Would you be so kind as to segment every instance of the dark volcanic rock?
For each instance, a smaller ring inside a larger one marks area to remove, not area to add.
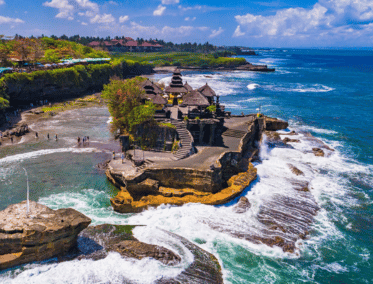
[[[25,263],[35,261],[39,261],[63,254],[69,251],[76,243],[78,234],[91,223],[90,219],[76,210],[69,208],[65,209],[53,210],[43,205],[30,201],[30,213],[28,217],[26,214],[26,201],[8,206],[5,210],[0,212],[0,269],[4,269]]]
[[[288,164],[288,165],[292,172],[293,173],[296,175],[304,175],[304,173],[300,170],[291,164]]]
[[[291,139],[287,137],[285,137],[282,141],[285,143],[294,142],[298,143],[301,142],[297,139]]]
[[[319,156],[324,157],[325,154],[323,150],[319,148],[312,148],[312,150],[315,156]]]
[[[288,127],[288,122],[280,120],[276,118],[265,117],[265,129],[268,131],[275,131],[285,129]]]
[[[237,213],[243,213],[250,209],[251,205],[249,201],[246,197],[242,197],[238,200],[240,201],[234,206],[233,211]]]
[[[137,241],[131,240],[126,240],[128,241],[123,241],[119,243],[112,246],[112,249],[120,253],[122,256],[127,257],[139,259],[150,257],[160,261],[164,264],[169,265],[173,265],[179,263],[181,259],[178,255],[169,250],[159,246],[148,244]]]

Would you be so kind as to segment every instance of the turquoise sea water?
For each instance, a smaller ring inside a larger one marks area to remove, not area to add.
[[[59,133],[59,141],[46,141],[42,139],[26,144],[22,143],[12,148],[0,148],[0,209],[24,199],[25,178],[21,167],[27,168],[30,176],[32,198],[53,208],[73,207],[92,218],[94,223],[144,224],[151,228],[161,228],[175,232],[198,244],[216,256],[222,265],[225,283],[371,283],[373,278],[372,266],[373,238],[372,204],[373,196],[373,97],[371,85],[373,81],[373,51],[319,50],[259,50],[260,56],[245,58],[252,63],[266,64],[277,69],[272,73],[236,72],[183,72],[183,78],[193,87],[199,87],[208,82],[221,97],[228,110],[235,114],[256,112],[259,107],[264,114],[288,120],[290,130],[310,132],[336,151],[327,153],[326,157],[315,157],[310,151],[316,142],[301,134],[297,137],[302,143],[292,143],[293,149],[283,148],[271,149],[263,145],[261,152],[262,163],[256,164],[259,180],[242,194],[252,202],[252,208],[242,216],[232,212],[233,202],[226,206],[215,207],[196,204],[190,204],[180,207],[164,206],[138,214],[120,215],[111,210],[109,199],[116,191],[107,181],[102,172],[96,168],[96,164],[109,158],[110,154],[89,146],[85,148],[75,148],[75,140],[77,136],[89,135],[91,141],[106,142],[111,139],[108,128],[109,115],[106,109],[78,110],[59,115],[47,123],[31,126],[39,131],[41,138],[48,132]],[[280,248],[254,244],[223,233],[229,229],[250,231],[257,228],[256,215],[262,206],[279,194],[291,197],[289,178],[294,179],[286,165],[290,162],[303,171],[305,176],[296,178],[309,182],[311,192],[320,207],[307,239],[298,243],[299,250],[293,254],[284,254]],[[99,265],[103,273],[96,275],[89,264],[73,262],[64,265],[47,263],[27,265],[0,273],[0,282],[11,283],[50,283],[52,278],[55,283],[86,283],[86,276],[94,274],[101,283],[118,283],[112,277],[119,271],[112,271],[113,259],[109,258]],[[143,262],[134,262],[133,275],[145,267]],[[169,82],[171,77],[166,75],[154,75],[153,79]],[[151,283],[155,276],[147,280],[141,279],[137,283]],[[71,269],[71,277],[64,276],[65,269]],[[209,223],[218,224],[218,229],[211,227]]]

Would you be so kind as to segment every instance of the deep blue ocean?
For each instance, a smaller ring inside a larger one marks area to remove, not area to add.
[[[140,224],[148,225],[149,230],[164,229],[174,232],[194,242],[217,257],[222,266],[225,283],[373,283],[373,87],[373,50],[274,49],[257,51],[259,56],[244,57],[253,64],[265,64],[277,70],[269,73],[251,72],[182,72],[184,81],[196,88],[207,83],[220,95],[220,100],[232,114],[255,113],[259,107],[262,113],[289,121],[289,130],[295,130],[300,143],[291,143],[292,148],[268,148],[264,141],[260,154],[262,162],[254,164],[258,170],[259,179],[243,193],[250,201],[252,208],[244,214],[233,213],[232,208],[237,200],[225,206],[209,206],[198,204],[190,204],[180,207],[164,206],[138,214],[118,214],[112,211],[109,200],[116,192],[95,165],[111,156],[91,146],[84,149],[75,148],[76,135],[89,135],[92,141],[105,143],[111,140],[108,126],[109,114],[105,108],[72,111],[58,115],[48,122],[30,126],[38,131],[41,137],[49,131],[59,131],[59,142],[38,141],[18,144],[12,148],[0,148],[0,211],[10,204],[23,201],[25,184],[22,167],[26,167],[31,177],[31,198],[53,208],[73,207],[92,218],[93,223]],[[254,231],[259,229],[256,218],[261,206],[280,195],[294,197],[294,193],[290,188],[293,180],[309,182],[310,191],[320,208],[309,231],[308,239],[298,241],[296,253],[284,253],[280,248],[254,244],[225,233],[228,229]],[[125,275],[138,283],[150,283],[165,275],[171,275],[181,268],[168,268],[152,262],[119,260],[114,254],[96,264],[90,261],[74,261],[63,263],[46,262],[31,264],[0,272],[0,283],[89,283],[87,279],[95,279],[94,283],[121,283],[119,275]],[[325,157],[314,157],[312,149],[318,142],[305,133],[309,133],[336,151],[326,151]],[[171,74],[155,74],[151,79],[166,83],[170,82]],[[305,172],[303,176],[296,177],[290,173],[288,162]],[[157,243],[150,235],[142,239]],[[281,133],[282,138],[286,137],[287,131]],[[153,270],[143,274],[150,266]],[[208,226],[212,223],[218,226]]]

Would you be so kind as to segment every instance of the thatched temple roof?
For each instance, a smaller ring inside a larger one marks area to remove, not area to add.
[[[206,83],[205,85],[198,89],[198,91],[202,93],[205,97],[212,97],[216,96],[216,94],[214,90]]]
[[[189,92],[193,91],[193,88],[186,82],[184,85],[184,86],[188,91]]]
[[[151,100],[154,104],[159,105],[163,105],[167,104],[167,100],[160,95],[158,94],[156,94]]]
[[[163,94],[163,90],[154,83],[148,79],[142,83],[141,86],[141,87],[145,89],[145,90],[150,87],[153,87],[153,91],[157,94]]]
[[[195,90],[194,90],[183,96],[183,101],[181,105],[182,106],[193,106],[208,107],[210,104],[206,98],[206,97],[202,95],[199,91]]]

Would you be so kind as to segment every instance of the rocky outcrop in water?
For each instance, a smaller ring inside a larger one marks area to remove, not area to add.
[[[5,210],[0,212],[0,269],[5,269],[14,266],[30,262],[39,261],[63,254],[69,251],[76,243],[78,234],[91,223],[90,219],[76,210],[69,208],[65,209],[53,210],[43,205],[30,201],[30,214],[26,216],[26,201],[8,206]]]
[[[234,206],[233,211],[236,213],[243,213],[250,209],[251,205],[249,201],[246,197],[241,197],[236,205]]]
[[[119,252],[124,258],[130,258],[141,259],[147,257],[153,258],[169,266],[178,265],[183,258],[171,250],[160,246],[148,244],[141,242],[134,237],[132,231],[137,226],[125,225],[116,225],[104,224],[101,225],[89,227],[82,232],[79,236],[77,249],[71,258],[99,260],[106,257],[109,252]],[[178,283],[223,283],[221,268],[216,258],[211,254],[205,251],[182,237],[167,231],[160,230],[169,237],[179,242],[189,250],[193,255],[193,262],[178,275],[173,278],[162,278],[154,282],[159,284]],[[129,280],[123,283],[134,283]]]
[[[92,226],[87,228],[79,235],[80,239],[78,241],[78,258],[80,259],[84,258],[98,260],[106,257],[109,252],[114,251],[119,253],[124,257],[129,258],[142,259],[148,257],[154,258],[166,265],[174,265],[180,262],[180,256],[169,250],[163,247],[149,244],[138,241],[132,234],[132,229],[136,226],[126,225],[118,225],[102,224],[104,225]]]
[[[265,129],[268,131],[275,131],[285,129],[288,127],[288,122],[281,120],[280,120],[276,118],[265,117]]]
[[[325,157],[324,156],[325,154],[323,150],[319,148],[315,147],[316,148],[312,148],[312,150],[315,156]]]

